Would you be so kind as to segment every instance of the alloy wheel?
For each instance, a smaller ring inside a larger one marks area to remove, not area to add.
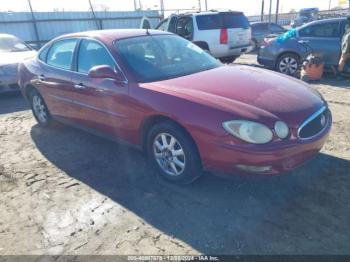
[[[33,110],[37,118],[41,123],[45,123],[48,121],[48,117],[46,109],[46,107],[42,98],[36,94],[32,97],[32,100]]]
[[[184,149],[180,143],[175,137],[168,133],[159,133],[155,138],[153,144],[153,152],[157,163],[162,170],[167,174],[171,176],[177,176],[181,175],[184,171],[186,166],[186,159]]]
[[[298,68],[298,62],[295,58],[290,56],[285,56],[287,57],[282,58],[279,64],[279,71],[284,74],[293,75],[295,74]]]

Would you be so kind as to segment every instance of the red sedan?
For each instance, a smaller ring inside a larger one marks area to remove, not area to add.
[[[36,58],[21,64],[19,84],[24,95],[31,104],[33,113],[40,126],[49,126],[54,119],[103,136],[132,144],[146,151],[152,164],[162,176],[173,182],[186,183],[192,182],[201,175],[203,170],[231,173],[277,174],[291,170],[314,156],[325,143],[332,124],[332,118],[326,102],[321,95],[302,82],[274,72],[240,65],[225,66],[192,43],[173,34],[150,30],[108,30],[65,35],[51,41],[42,48]]]

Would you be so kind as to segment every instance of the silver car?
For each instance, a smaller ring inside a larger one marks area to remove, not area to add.
[[[19,89],[18,83],[18,64],[24,60],[28,58],[32,58],[36,55],[36,51],[29,46],[21,40],[16,37],[12,35],[6,34],[0,34],[0,93],[17,90]]]
[[[333,19],[328,19],[315,21],[302,26],[298,28],[293,32],[292,37],[284,39],[282,37],[264,41],[261,46],[258,52],[258,62],[262,65],[276,70],[282,73],[290,75],[294,75],[307,55],[311,53],[321,55],[326,67],[337,66],[338,64],[341,51],[341,41],[345,28],[347,22],[346,18],[335,18]]]

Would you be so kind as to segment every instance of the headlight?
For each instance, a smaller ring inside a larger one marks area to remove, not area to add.
[[[271,130],[266,126],[262,124],[256,122],[241,120],[235,120],[231,121],[223,122],[223,126],[225,130],[234,136],[244,141],[255,144],[262,144],[267,143],[271,141],[273,137],[273,134]]]
[[[282,139],[288,138],[287,137],[289,134],[289,129],[287,125],[283,122],[281,121],[277,121],[274,126],[275,131],[278,137]]]

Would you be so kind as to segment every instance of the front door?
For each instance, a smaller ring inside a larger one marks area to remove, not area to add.
[[[75,86],[74,99],[74,103],[80,108],[79,113],[79,122],[84,125],[95,130],[125,138],[128,131],[128,110],[127,105],[128,97],[128,88],[127,83],[108,78],[93,78],[88,75],[89,70],[94,66],[103,65],[107,65],[113,68],[117,67],[115,60],[104,45],[97,41],[88,39],[83,39],[80,44],[77,55],[76,72],[73,73],[72,80]]]

